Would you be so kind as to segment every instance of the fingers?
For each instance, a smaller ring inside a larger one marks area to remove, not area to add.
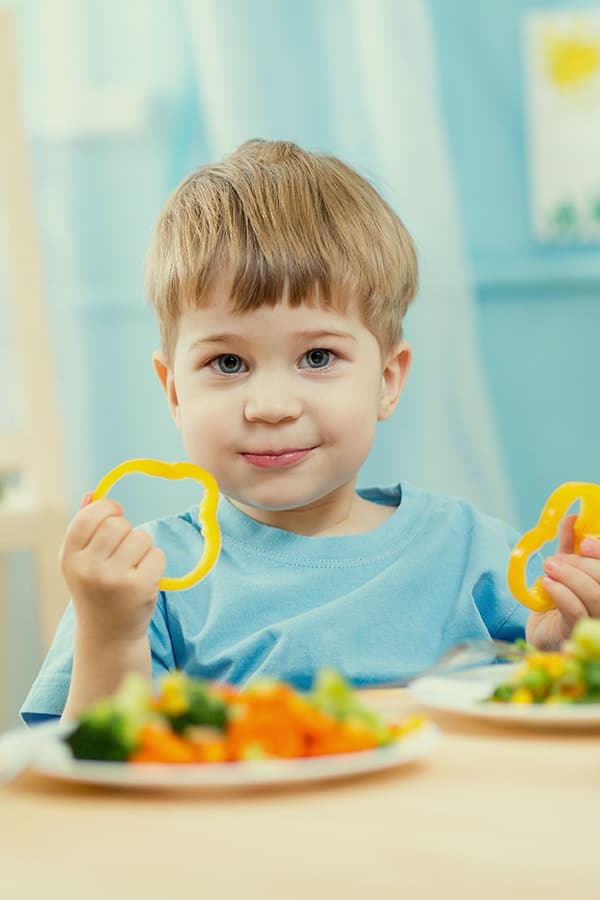
[[[600,617],[600,541],[588,537],[581,544],[581,555],[560,553],[544,562],[546,576],[543,580],[544,586],[567,622],[572,626],[580,618],[587,616]]]
[[[110,517],[122,517],[123,507],[117,502],[113,500],[103,499],[85,506],[74,518],[68,527],[63,544],[63,554],[77,552],[86,548],[98,528]]]
[[[116,547],[111,555],[111,562],[121,570],[138,566],[147,554],[152,548],[152,539],[146,531],[130,529],[128,533],[124,538]]]
[[[107,499],[91,502],[92,492],[83,495],[80,510],[71,523],[66,533],[61,552],[61,559],[64,573],[73,575],[84,583],[104,581],[108,572],[111,581],[120,577],[133,577],[135,581],[144,581],[157,586],[166,567],[166,558],[162,550],[153,546],[152,539],[147,532],[133,528],[123,515],[123,507],[116,501]],[[107,562],[110,568],[106,569]]]
[[[122,543],[127,541],[133,530],[131,524],[122,516],[110,515],[99,524],[84,550],[92,554],[99,560],[104,560],[113,557]]]
[[[141,578],[149,583],[155,584],[157,588],[166,567],[166,557],[164,553],[160,548],[152,547],[141,560],[137,566],[137,573]]]
[[[140,569],[152,578],[154,572],[159,572],[158,579],[166,566],[166,559],[161,550],[153,547],[152,539],[148,533],[142,530],[133,529],[129,521],[124,518],[122,505],[112,500],[104,499],[91,503],[92,492],[83,495],[80,511],[73,520],[67,531],[61,553],[63,564],[70,569],[75,565],[84,572],[88,570],[93,559],[93,566],[109,561],[113,573]]]
[[[543,586],[555,604],[556,608],[560,613],[566,629],[566,634],[570,633],[576,622],[589,616],[589,614],[584,604],[576,594],[568,587],[560,582],[549,577],[544,577],[542,581]]]
[[[98,560],[108,560],[121,570],[137,566],[152,547],[152,539],[147,532],[133,529],[130,523],[122,515],[122,507],[113,501],[101,500],[82,510],[74,519],[66,535],[63,556],[85,552]]]
[[[600,541],[598,538],[590,537],[586,537],[581,541],[580,550],[581,557],[591,559],[600,560]]]

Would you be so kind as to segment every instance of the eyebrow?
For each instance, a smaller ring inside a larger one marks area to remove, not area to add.
[[[206,344],[218,344],[244,341],[247,340],[246,335],[235,333],[217,333],[193,340],[188,349],[190,353],[199,347]],[[331,338],[336,338],[349,340],[356,344],[356,338],[349,332],[341,330],[320,330],[316,331],[306,330],[297,333],[293,336],[305,340],[321,340]]]
[[[341,330],[335,330],[323,329],[325,330],[312,331],[308,330],[299,333],[298,336],[304,339],[312,340],[325,339],[333,337],[350,340],[355,343],[356,339],[352,333]]]

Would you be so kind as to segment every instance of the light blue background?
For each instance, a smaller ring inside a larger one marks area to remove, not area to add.
[[[492,2],[429,0],[442,102],[442,116],[455,177],[467,259],[473,280],[484,380],[517,511],[512,523],[521,530],[533,525],[548,494],[564,480],[600,481],[600,421],[597,399],[597,348],[600,336],[600,248],[536,247],[529,223],[522,42],[523,15],[534,9],[595,6],[593,2],[560,3],[505,0]],[[156,343],[156,329],[143,299],[142,264],[150,228],[168,192],[194,166],[211,156],[211,141],[190,67],[192,49],[184,33],[162,35],[173,89],[169,95],[154,94],[145,133],[107,135],[106,140],[33,141],[33,161],[53,330],[56,344],[72,508],[105,471],[130,456],[182,457],[182,450],[151,369],[149,351]],[[235,82],[243,112],[260,136],[306,139],[310,146],[335,147],[344,137],[343,117],[354,110],[335,107],[335,91],[323,89],[330,79],[323,25],[335,30],[337,51],[348,53],[353,44],[344,0],[295,4],[254,0],[250,18],[258,24],[237,66],[253,64],[256,82],[269,87],[269,99],[244,94],[242,81]],[[135,48],[115,29],[109,15],[99,24],[97,7],[94,40],[100,50],[86,62],[87,76],[109,86],[112,78],[150,80],[162,61],[136,58]],[[154,515],[161,507],[159,483],[144,492],[132,481],[116,489],[137,522]],[[35,15],[19,22],[24,69],[33,72],[39,46]],[[236,42],[243,24],[237,0],[219,6],[220,22]],[[350,142],[354,161],[368,167],[373,138],[366,133]],[[367,475],[391,468],[380,445],[369,464]],[[76,233],[74,255],[61,254],[60,232]],[[164,502],[176,509],[185,493],[170,488]],[[461,333],[447,335],[462,353]],[[128,395],[140,398],[136,405],[118,401]],[[357,97],[354,114],[364,114]],[[57,196],[56,183],[68,190]]]
[[[549,493],[564,480],[600,481],[600,419],[597,396],[600,331],[600,248],[539,247],[533,241],[529,222],[522,52],[522,17],[530,9],[597,7],[593,2],[558,3],[518,0],[429,0],[442,102],[442,124],[449,145],[468,266],[475,291],[476,336],[481,350],[482,378],[517,509],[512,524],[524,530],[533,525]],[[32,133],[33,172],[58,373],[72,509],[105,471],[129,457],[182,458],[182,449],[151,368],[150,352],[157,343],[157,328],[143,300],[142,266],[150,229],[167,194],[191,168],[213,156],[208,126],[199,113],[205,100],[189,75],[192,47],[166,27],[154,52],[144,57],[111,20],[108,4],[94,5],[96,54],[84,60],[82,76],[123,94],[120,83],[162,81],[144,112],[146,128],[87,139],[58,140]],[[238,0],[221,0],[219,11],[221,29],[243,45],[248,21],[257,23],[238,66],[251,66],[255,80],[267,86],[269,103],[240,84],[239,109],[255,126],[253,136],[289,138],[328,150],[345,141],[353,162],[366,168],[385,191],[373,155],[376,136],[353,131],[351,115],[368,116],[369,96],[347,96],[346,84],[331,84],[333,54],[341,54],[350,76],[356,69],[347,0],[306,0],[302,4],[257,0],[245,8],[246,26]],[[11,674],[9,707],[16,709],[37,669],[33,600],[27,601],[28,560],[17,559],[19,591],[11,598],[6,664]],[[188,504],[185,487],[140,478],[130,478],[114,491],[137,522]],[[41,56],[62,50],[44,42],[39,11],[50,6],[41,0],[18,5],[21,60],[26,74],[35,72]],[[466,352],[460,325],[446,336],[455,359]],[[13,420],[19,397],[10,389],[2,396],[2,417]],[[390,471],[390,460],[377,448],[364,481],[380,470]],[[26,106],[35,102],[39,84],[31,76],[24,87]],[[390,0],[387,12],[399,22],[405,2]],[[417,66],[403,34],[399,33],[400,50]],[[180,9],[181,1],[153,4],[153,9]],[[7,334],[3,323],[0,351],[6,350]],[[78,52],[67,36],[66,52]],[[222,64],[228,72],[234,60],[223,58]],[[435,426],[430,441],[437,451]],[[437,261],[427,258],[430,274]]]
[[[468,255],[476,288],[483,358],[492,400],[497,410],[499,433],[519,513],[516,525],[524,530],[533,526],[550,491],[566,480],[600,482],[600,414],[598,396],[600,328],[600,248],[542,247],[533,240],[529,219],[527,156],[523,82],[522,17],[528,10],[582,8],[600,9],[597,2],[527,2],[520,0],[493,2],[429,0],[439,58],[444,116],[459,190]]]

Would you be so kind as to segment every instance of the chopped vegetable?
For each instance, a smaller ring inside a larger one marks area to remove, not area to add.
[[[551,704],[600,703],[600,620],[586,619],[578,622],[573,630],[570,640],[565,643],[559,652],[542,652],[531,648],[522,664],[508,681],[499,685],[488,699],[492,702],[526,704]]]
[[[155,697],[144,680],[134,674],[128,677],[113,697],[101,700],[82,715],[74,731],[66,740],[76,758],[138,763],[217,763],[279,758],[298,758],[368,750],[397,741],[423,724],[423,719],[416,716],[393,726],[359,703],[349,684],[335,671],[325,670],[318,675],[312,693],[302,695],[285,683],[273,680],[258,680],[242,690],[226,685],[195,680],[178,671],[163,678]]]
[[[101,700],[80,716],[77,727],[66,739],[73,753],[77,758],[116,761],[126,761],[139,744],[139,735],[142,727],[154,717],[152,709],[152,695],[149,685],[141,676],[133,674],[127,677],[114,697]]]
[[[228,714],[225,701],[213,688],[212,692],[203,682],[190,679],[181,672],[176,672],[163,680],[160,692],[154,703],[154,708],[166,718],[175,732],[183,733],[187,727],[194,725],[209,725],[223,730],[226,726]]]

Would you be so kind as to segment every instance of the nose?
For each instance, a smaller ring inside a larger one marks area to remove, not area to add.
[[[295,420],[301,415],[302,409],[301,400],[293,390],[288,380],[280,375],[272,375],[268,377],[256,379],[250,388],[244,404],[244,417],[249,422],[265,422],[271,424]]]

